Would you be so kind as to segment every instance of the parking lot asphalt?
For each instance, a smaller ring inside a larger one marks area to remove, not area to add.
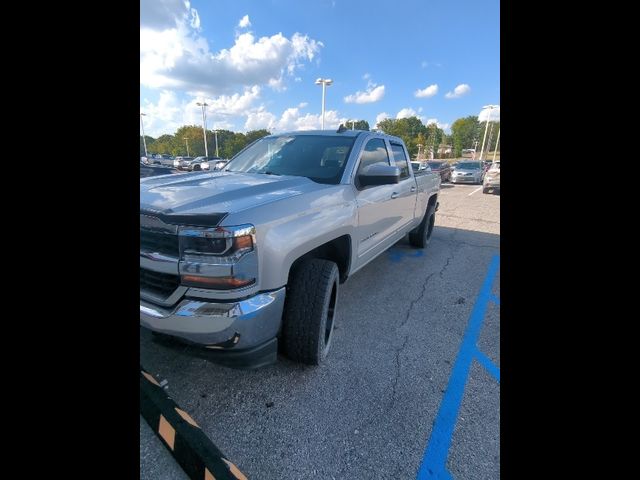
[[[250,479],[403,479],[436,478],[440,466],[456,479],[499,479],[500,453],[500,390],[499,379],[500,355],[499,268],[490,271],[500,258],[500,196],[482,193],[480,186],[443,184],[433,237],[426,251],[415,250],[404,239],[341,285],[332,350],[325,363],[318,367],[299,366],[281,357],[277,364],[251,371],[230,369],[188,356],[154,342],[147,330],[140,328],[141,365],[168,382],[168,393],[194,418],[214,443]],[[140,436],[141,479],[182,479],[187,478],[141,417]],[[477,339],[471,338],[474,321],[478,328]]]

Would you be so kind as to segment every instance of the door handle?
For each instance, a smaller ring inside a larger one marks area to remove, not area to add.
[[[391,196],[391,199],[394,199],[398,197],[400,195],[396,192],[393,192]]]
[[[410,190],[412,193],[416,191],[416,187],[414,186],[412,186]]]

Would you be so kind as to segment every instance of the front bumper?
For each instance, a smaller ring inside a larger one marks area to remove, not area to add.
[[[476,184],[480,182],[481,181],[478,177],[472,176],[452,176],[451,181],[453,183],[472,183]]]
[[[140,322],[142,326],[155,332],[177,338],[193,345],[202,351],[217,352],[220,357],[242,357],[244,353],[251,354],[269,345],[268,352],[275,360],[277,344],[276,337],[279,331],[284,307],[285,287],[278,290],[261,293],[243,300],[232,302],[220,302],[185,299],[172,308],[163,308],[140,299]]]

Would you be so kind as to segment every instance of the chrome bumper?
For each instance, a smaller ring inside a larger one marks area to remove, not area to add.
[[[176,306],[168,309],[140,300],[140,324],[153,331],[181,338],[193,343],[201,345],[213,350],[239,350],[248,349],[262,344],[276,337],[280,327],[284,304],[285,287],[275,291],[264,293],[236,302],[227,303],[185,299]]]

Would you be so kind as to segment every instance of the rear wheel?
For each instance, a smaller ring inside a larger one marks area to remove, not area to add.
[[[195,171],[197,171],[201,170],[201,169],[200,165],[197,165],[193,167],[194,172]]]
[[[291,274],[287,291],[281,339],[281,344],[285,355],[293,361],[311,365],[319,365],[326,357],[330,349],[335,319],[339,282],[339,271],[337,265],[331,261],[320,259],[308,259],[295,266]]]
[[[435,207],[431,204],[427,209],[426,213],[422,221],[418,227],[409,233],[409,240],[411,245],[418,248],[426,248],[430,242],[435,222]]]

